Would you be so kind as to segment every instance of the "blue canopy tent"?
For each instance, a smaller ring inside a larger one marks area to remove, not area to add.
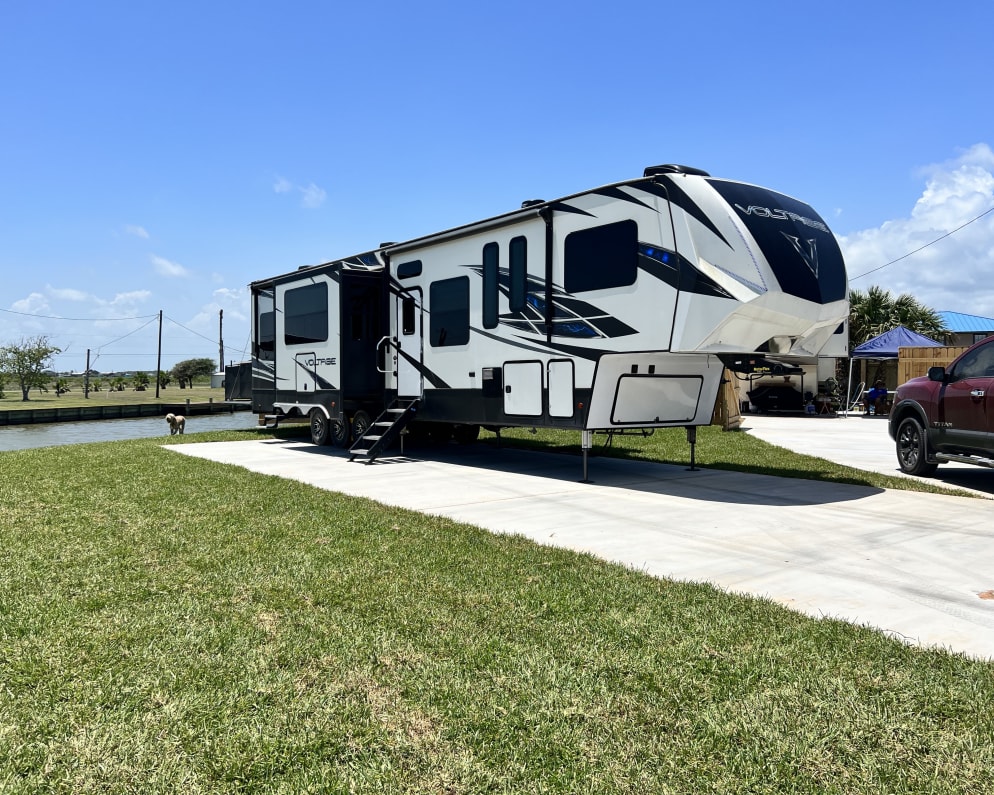
[[[900,347],[935,347],[943,344],[899,325],[898,326],[871,339],[852,349],[850,355],[848,386],[850,393],[850,398],[846,405],[847,412],[863,395],[851,393],[853,359],[870,360],[881,360],[898,359]]]

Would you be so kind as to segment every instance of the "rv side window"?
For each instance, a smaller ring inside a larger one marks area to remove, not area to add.
[[[410,296],[405,296],[402,301],[402,335],[414,335],[417,329],[416,324],[416,302],[414,297]]]
[[[469,342],[469,278],[464,276],[433,282],[430,287],[430,344],[434,347],[462,345]]]
[[[510,240],[509,255],[510,279],[509,308],[511,312],[519,312],[524,311],[526,303],[527,283],[527,242],[525,237],[519,236]]]
[[[328,337],[328,292],[326,283],[321,282],[285,291],[284,300],[284,336],[286,345],[302,344],[326,341]]]
[[[573,293],[633,285],[636,280],[638,257],[638,228],[635,221],[628,220],[578,231],[566,236],[564,256],[564,284],[566,292]]]
[[[269,361],[274,360],[275,354],[276,331],[275,326],[274,296],[272,291],[264,291],[257,294],[256,299],[256,309],[257,315],[255,354],[257,359]]]
[[[499,247],[497,243],[492,242],[485,245],[483,249],[483,270],[482,287],[483,327],[488,329],[497,327],[499,320],[498,300],[499,294]]]
[[[397,276],[402,279],[411,278],[420,275],[422,272],[422,260],[415,260],[399,264],[397,268]]]

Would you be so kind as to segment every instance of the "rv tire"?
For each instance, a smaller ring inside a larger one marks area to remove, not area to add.
[[[310,416],[310,424],[311,440],[313,444],[320,446],[327,445],[330,435],[330,420],[320,408],[311,409]]]
[[[344,448],[349,446],[350,440],[349,426],[347,421],[336,419],[330,421],[330,443],[335,446]]]
[[[353,415],[352,422],[352,439],[357,442],[369,428],[372,423],[372,419],[368,412],[360,410]]]

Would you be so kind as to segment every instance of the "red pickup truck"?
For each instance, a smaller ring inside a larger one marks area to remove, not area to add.
[[[905,473],[922,476],[932,475],[939,464],[952,461],[994,468],[994,337],[988,337],[969,348],[947,367],[931,367],[927,376],[915,378],[898,387],[889,421],[889,433],[895,441],[899,466]]]

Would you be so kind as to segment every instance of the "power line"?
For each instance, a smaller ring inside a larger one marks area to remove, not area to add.
[[[981,214],[950,231],[914,250],[883,265],[877,267],[857,276],[849,278],[851,282],[887,267],[923,250],[940,241],[950,236],[983,217],[988,214],[994,211],[994,205]]]
[[[43,319],[64,320],[78,322],[108,322],[128,320],[144,320],[150,318],[157,318],[158,315],[127,317],[97,318],[77,318],[30,313],[0,308],[0,312],[28,317]]]

